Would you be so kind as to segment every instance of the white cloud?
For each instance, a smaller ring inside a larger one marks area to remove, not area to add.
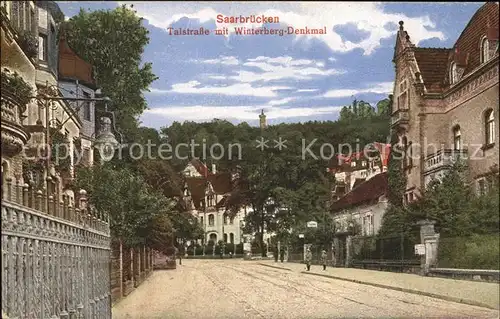
[[[188,81],[190,82],[173,84],[171,90],[166,93],[205,94],[215,94],[231,96],[244,96],[267,97],[276,97],[277,95],[276,91],[279,90],[290,89],[289,87],[279,86],[268,86],[254,87],[248,83],[240,83],[224,86],[200,86],[201,83],[197,81]]]
[[[246,70],[238,70],[236,75],[228,77],[239,82],[248,83],[260,81],[268,82],[268,81],[285,79],[304,80],[309,80],[316,77],[333,75],[346,73],[342,70],[332,69],[324,69],[324,63],[313,60],[303,59],[295,60],[288,56],[270,58],[270,57],[259,56],[258,58],[249,59],[241,65],[245,67],[251,67],[259,69],[264,72],[258,72]]]
[[[388,94],[392,93],[393,89],[393,82],[383,82],[381,83],[377,83],[372,86],[368,88],[360,89],[340,89],[330,90],[325,93],[322,97],[331,98],[336,98],[347,97],[359,94],[366,93],[384,94]]]
[[[170,106],[151,109],[145,111],[145,115],[151,115],[163,117],[175,120],[207,121],[215,118],[233,120],[239,120],[246,121],[257,120],[261,109],[266,109],[266,106],[206,106],[199,105],[195,106]],[[341,107],[334,106],[332,107],[309,107],[283,108],[273,107],[265,111],[267,119],[276,119],[295,118],[328,115],[340,111]]]
[[[233,65],[237,65],[239,64],[239,60],[235,57],[231,56],[222,56],[217,59],[199,60],[195,60],[192,62],[197,62],[201,63],[212,64]]]
[[[297,39],[319,39],[329,46],[335,52],[346,52],[358,48],[362,49],[367,56],[380,46],[380,40],[394,37],[394,30],[389,31],[384,27],[389,23],[397,23],[401,20],[405,22],[405,28],[416,45],[423,40],[433,38],[446,39],[443,32],[435,30],[435,23],[426,15],[410,17],[403,13],[394,13],[384,12],[384,4],[379,2],[364,2],[360,3],[350,2],[334,2],[326,3],[322,2],[268,3],[264,4],[244,3],[237,2],[225,3],[189,2],[189,5],[170,2],[126,2],[134,4],[134,9],[151,23],[157,27],[166,29],[173,23],[184,17],[191,19],[197,19],[202,23],[213,20],[218,28],[228,27],[231,36],[235,36],[233,27],[261,27],[257,24],[216,24],[216,16],[220,14],[227,16],[254,15],[264,15],[270,17],[279,17],[279,21],[295,28],[327,28],[327,35],[297,35]],[[358,43],[353,43],[342,38],[340,34],[333,31],[333,27],[350,23],[356,25],[358,29],[368,32],[368,37]]]
[[[300,89],[295,92],[315,92],[319,90],[317,89]]]
[[[297,98],[289,97],[288,98],[284,98],[279,100],[272,100],[267,103],[272,106],[277,105],[281,105],[286,104],[296,99]]]

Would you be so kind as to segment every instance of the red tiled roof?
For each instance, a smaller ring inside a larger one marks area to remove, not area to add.
[[[462,32],[454,46],[459,52],[468,53],[469,57],[467,65],[465,69],[464,75],[469,73],[480,65],[481,61],[480,62],[481,39],[488,34],[489,28],[498,28],[499,24],[499,5],[495,2],[486,2],[483,6],[478,9]]]
[[[478,67],[481,62],[481,39],[489,34],[497,34],[499,22],[499,5],[494,2],[486,2],[482,7],[478,9],[460,35],[453,48],[414,48],[414,52],[421,74],[424,84],[428,92],[433,93],[440,93],[449,86],[449,68],[452,61],[458,57],[466,63],[463,77]]]
[[[363,152],[358,152],[350,155],[338,154],[331,159],[329,163],[328,171],[334,173],[340,171],[349,171],[353,170],[350,165],[351,161],[356,160],[364,159],[365,157]],[[385,166],[387,166],[391,148],[390,144],[381,143],[377,142],[373,142],[372,144],[375,149],[379,152],[382,164]]]
[[[414,53],[421,75],[424,84],[428,92],[433,93],[438,93],[442,91],[448,67],[448,60],[450,55],[453,50],[452,49],[434,48],[414,48]]]
[[[335,211],[352,206],[358,205],[369,201],[378,199],[382,195],[386,194],[388,185],[388,178],[387,172],[384,172],[375,176],[359,185],[350,192],[331,205],[331,210]]]
[[[207,177],[212,172],[209,172],[207,166],[204,164],[198,159],[192,159],[190,162],[195,168],[198,172],[200,174],[205,177]]]

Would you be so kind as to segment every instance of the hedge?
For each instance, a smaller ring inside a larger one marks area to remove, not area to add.
[[[488,234],[484,235],[473,235],[469,237],[441,238],[439,242],[438,251],[438,267],[443,268],[472,269],[482,269],[499,270],[500,257],[499,238],[499,234]]]

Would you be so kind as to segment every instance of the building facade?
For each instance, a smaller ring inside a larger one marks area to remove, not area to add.
[[[499,6],[497,2],[486,2],[474,15],[457,40],[452,48],[418,48],[412,42],[410,36],[404,29],[404,24],[401,20],[394,52],[395,80],[393,93],[394,99],[391,123],[392,128],[398,133],[399,142],[403,149],[403,169],[406,173],[408,180],[404,202],[410,202],[416,198],[433,178],[439,178],[459,156],[467,161],[469,181],[475,185],[480,193],[485,190],[492,172],[498,171],[499,153],[499,55],[498,42]]]
[[[335,179],[335,183],[332,189],[332,201],[334,202],[338,200],[362,183],[387,170],[388,159],[390,151],[390,144],[374,142],[370,146],[374,147],[366,147],[366,151],[345,155],[337,155],[334,162],[333,161],[328,169],[329,173],[334,175]]]
[[[86,136],[93,134],[93,125],[84,126],[83,116],[79,116],[70,102],[57,99],[68,96],[62,93],[66,91],[59,81],[59,73],[63,71],[64,79],[68,79],[67,73],[76,74],[78,81],[89,77],[82,76],[89,68],[88,64],[81,63],[68,72],[64,47],[64,41],[59,41],[61,24],[64,20],[64,15],[55,1],[1,1],[2,25],[2,56],[1,60],[2,76],[2,186],[8,178],[15,184],[26,184],[37,189],[47,189],[48,193],[59,201],[64,200],[64,195],[74,202],[74,193],[68,189],[74,176],[75,153],[74,142],[82,133]],[[61,142],[59,158],[49,157],[49,145],[54,145]]]
[[[97,88],[92,65],[88,63],[78,56],[69,46],[65,38],[64,34],[61,34],[59,41],[59,72],[58,83],[60,92],[64,97],[92,99],[96,97],[96,92]],[[92,147],[96,132],[96,121],[95,102],[87,101],[80,101],[71,103],[72,108],[80,120],[82,125],[79,137],[81,146],[79,154],[75,154],[77,158],[74,159],[74,164],[92,165],[94,157],[93,147]]]
[[[196,217],[202,226],[205,234],[204,243],[211,241],[216,243],[221,240],[227,243],[239,244],[243,242],[243,235],[242,228],[246,213],[246,207],[241,209],[236,215],[232,216],[225,210],[224,204],[225,196],[231,191],[234,175],[226,173],[218,173],[214,164],[211,170],[199,160],[191,160],[183,171],[186,182],[184,194],[190,213]]]

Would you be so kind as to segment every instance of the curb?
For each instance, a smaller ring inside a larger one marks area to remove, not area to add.
[[[262,263],[256,263],[259,265],[268,267],[276,269],[291,271],[293,271],[292,269],[283,267],[276,266]]]
[[[498,307],[493,307],[490,305],[484,303],[466,299],[463,299],[455,297],[436,294],[417,290],[386,285],[362,281],[329,275],[309,272],[305,271],[301,271],[302,274],[305,274],[317,276],[346,281],[361,284],[387,289],[420,295],[448,301],[460,303],[475,306],[486,308],[494,310],[498,310]],[[273,266],[267,265],[271,267]]]

